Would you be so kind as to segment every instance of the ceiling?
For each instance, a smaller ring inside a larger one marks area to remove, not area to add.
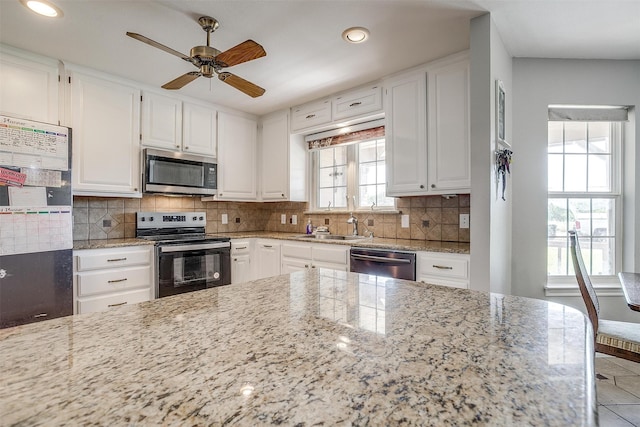
[[[191,47],[206,44],[206,35],[196,21],[199,16],[208,15],[217,19],[221,25],[211,38],[211,45],[223,51],[251,38],[264,46],[268,56],[229,68],[231,72],[266,89],[262,97],[254,99],[215,79],[199,78],[178,91],[182,94],[258,115],[299,104],[363,84],[404,69],[469,48],[469,20],[489,11],[509,53],[517,57],[640,59],[640,0],[474,0],[132,0],[53,0],[65,12],[61,19],[49,19],[38,16],[24,8],[18,0],[0,0],[0,42],[75,64],[82,65],[157,87],[196,68],[176,57],[126,36],[127,31],[139,33],[187,55]],[[341,32],[350,26],[365,26],[372,34],[366,43],[354,45],[343,42]]]

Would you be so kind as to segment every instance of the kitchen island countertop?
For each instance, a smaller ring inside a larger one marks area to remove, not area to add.
[[[66,317],[0,331],[0,425],[261,425],[268,424],[303,425],[397,425],[595,425],[597,419],[593,370],[593,338],[589,321],[577,310],[548,302],[322,269],[318,269],[190,293],[97,313]]]

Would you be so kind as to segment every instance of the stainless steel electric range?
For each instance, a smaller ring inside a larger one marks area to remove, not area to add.
[[[207,236],[205,231],[206,223],[206,212],[137,212],[136,217],[136,237],[156,241],[156,247],[155,266],[156,270],[155,285],[155,296],[158,298],[224,285],[231,283],[230,262],[230,239],[225,237],[217,237]]]

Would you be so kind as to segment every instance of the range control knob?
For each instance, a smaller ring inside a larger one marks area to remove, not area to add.
[[[193,219],[191,220],[195,221],[199,218],[196,216],[195,216],[191,218]]]
[[[141,223],[142,222],[146,221],[146,218],[145,217],[141,217],[140,221],[141,219]]]
[[[150,218],[149,216],[149,221],[152,221],[150,222],[154,221],[154,217],[152,215]]]
[[[201,215],[199,218],[200,221],[203,221],[204,219],[203,215],[202,217]]]

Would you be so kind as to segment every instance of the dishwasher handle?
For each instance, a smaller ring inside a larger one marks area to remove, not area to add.
[[[412,260],[408,259],[384,257],[367,255],[355,254],[351,254],[351,259],[354,260],[370,261],[383,263],[404,264],[411,264]]]

